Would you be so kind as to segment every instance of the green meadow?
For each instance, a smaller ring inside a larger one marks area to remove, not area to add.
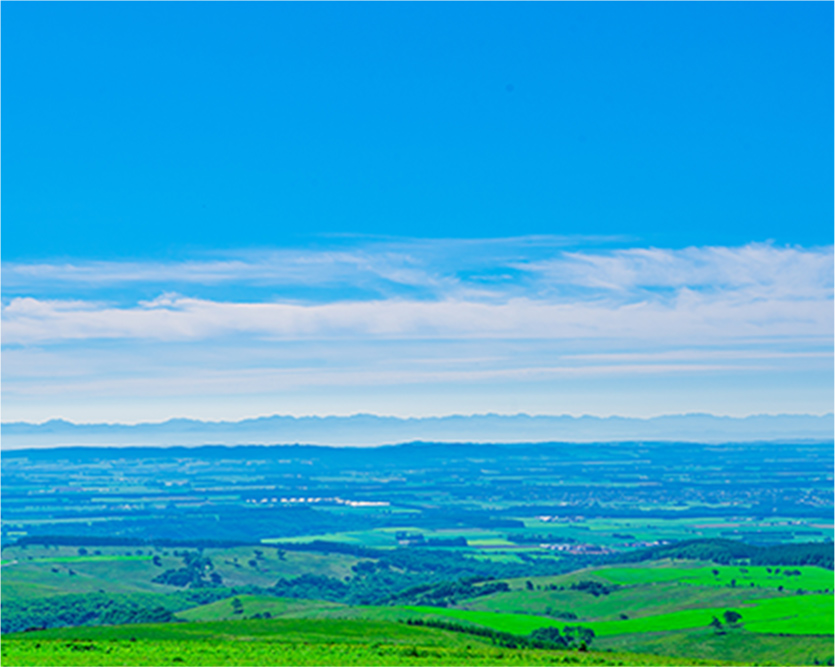
[[[624,585],[674,581],[687,584],[702,586],[730,586],[768,588],[782,588],[787,590],[828,591],[835,589],[835,576],[832,571],[817,567],[799,566],[795,567],[759,566],[722,566],[716,565],[687,567],[680,565],[670,567],[656,567],[652,568],[634,567],[607,568],[598,572],[599,576],[612,583]]]
[[[232,598],[228,598],[182,611],[176,614],[177,618],[186,621],[217,621],[248,617],[258,614],[262,615],[266,613],[273,617],[313,617],[352,608],[348,605],[328,601],[270,597],[268,596],[242,595]]]
[[[163,570],[181,567],[181,558],[173,554],[176,549],[145,549],[140,556],[123,548],[102,548],[98,555],[77,555],[77,549],[66,547],[56,548],[29,546],[5,548],[4,555],[9,562],[3,566],[3,601],[7,602],[48,597],[58,595],[104,592],[119,594],[149,593],[160,594],[175,593],[178,587],[152,582]],[[351,555],[288,551],[280,554],[274,548],[233,547],[220,549],[205,549],[204,554],[212,559],[214,572],[218,573],[228,587],[271,586],[280,577],[295,577],[305,574],[342,578],[349,575],[358,558]],[[158,564],[152,562],[156,556]]]
[[[243,665],[537,665],[687,665],[710,664],[702,661],[627,652],[557,651],[499,648],[475,636],[431,628],[410,626],[400,623],[365,620],[250,620],[242,621],[85,628],[68,628],[6,637],[0,646],[3,664],[9,667],[64,665],[70,666]]]
[[[248,546],[202,549],[227,588],[192,590],[152,581],[164,570],[183,566],[183,551],[148,547],[142,551],[111,547],[80,555],[78,549],[30,546],[4,549],[3,601],[14,608],[70,593],[120,596],[122,605],[165,609],[173,623],[146,625],[143,619],[131,625],[65,628],[3,635],[3,665],[336,665],[669,664],[719,664],[725,660],[741,664],[781,665],[826,664],[833,659],[833,571],[813,566],[719,565],[701,561],[668,559],[583,568],[565,574],[476,581],[469,589],[435,603],[409,603],[398,599],[374,605],[278,596],[267,589],[279,579],[307,575],[341,582],[371,569],[383,558]],[[539,628],[581,626],[596,633],[589,652],[510,649],[494,645],[484,637],[443,628],[408,626],[414,620],[486,628],[524,638]],[[498,540],[480,531],[459,531],[473,541],[494,544]],[[480,594],[483,587],[505,584],[507,589]],[[501,553],[484,550],[482,558],[500,557]],[[386,568],[380,576],[391,576],[394,571]],[[729,622],[727,612],[740,615]]]

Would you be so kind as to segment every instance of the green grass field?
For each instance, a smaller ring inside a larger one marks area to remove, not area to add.
[[[731,607],[773,595],[780,595],[775,591],[688,586],[674,583],[635,586],[614,590],[608,595],[594,596],[584,592],[567,588],[563,590],[517,590],[469,599],[461,602],[458,607],[477,611],[508,612],[560,617],[560,613],[572,613],[584,620],[606,621],[619,619],[622,613],[631,618],[675,612],[684,609],[721,607]]]
[[[404,620],[408,618],[429,617],[453,619],[514,634],[525,635],[540,627],[581,624],[594,630],[598,638],[624,634],[663,632],[707,628],[714,616],[722,618],[723,612],[732,610],[742,614],[742,619],[737,625],[749,632],[791,635],[831,635],[833,614],[832,597],[824,595],[806,595],[750,601],[745,605],[733,605],[681,610],[648,616],[607,621],[572,620],[522,613],[506,613],[465,609],[407,605],[375,607],[351,606],[323,601],[282,599],[257,596],[239,596],[240,605],[238,614],[230,598],[180,612],[176,616],[187,621],[212,621],[246,618],[269,611],[273,617],[326,618],[361,618],[383,620]]]
[[[103,592],[121,594],[144,593],[169,594],[179,589],[151,581],[165,570],[183,567],[182,559],[173,555],[173,550],[144,550],[142,554],[126,552],[126,548],[101,548],[99,554],[78,555],[77,549],[68,547],[52,548],[31,546],[24,549],[13,547],[4,550],[4,557],[7,561],[2,570],[3,600],[7,602],[47,597],[55,595]],[[259,557],[254,546],[222,549],[205,549],[203,553],[212,560],[214,571],[221,575],[225,586],[236,587],[251,585],[266,587],[272,586],[280,578],[293,578],[306,573],[341,578],[351,574],[351,567],[360,560],[350,555],[301,552],[285,552],[282,558],[273,548],[261,548]],[[160,566],[152,563],[153,556],[159,557]]]
[[[256,614],[268,613],[273,617],[298,617],[309,618],[324,614],[350,609],[348,605],[328,601],[280,598],[250,595],[242,595],[235,598],[229,598],[176,613],[177,618],[187,621],[216,621],[249,618]],[[238,599],[239,607],[232,602]]]
[[[591,628],[600,636],[705,628],[714,616],[721,617],[726,610],[742,613],[742,623],[748,632],[799,635],[832,635],[835,622],[832,594],[796,594],[798,590],[833,590],[833,572],[817,567],[776,568],[716,566],[693,562],[660,561],[625,567],[605,567],[582,570],[557,577],[507,580],[513,590],[465,601],[456,609],[437,609],[436,613],[510,632],[525,634],[537,627],[560,622],[559,613],[571,612],[577,617],[576,622]],[[605,595],[593,596],[570,586],[588,580],[606,582],[620,586]],[[800,573],[787,576],[786,570]]]
[[[636,633],[596,639],[595,648],[665,655],[685,655],[691,658],[717,662],[725,660],[746,664],[773,665],[796,665],[833,664],[833,636],[784,636],[736,631],[719,634],[709,630],[700,630],[659,633]]]
[[[731,586],[733,582],[737,587],[782,588],[788,590],[825,591],[835,591],[835,575],[832,571],[817,567],[801,566],[794,567],[736,566],[726,566],[714,565],[691,567],[679,565],[672,565],[649,568],[636,566],[632,567],[615,567],[598,570],[597,575],[612,583],[624,585],[672,581],[701,586]],[[788,572],[799,572],[800,574],[785,574]]]
[[[6,636],[1,644],[2,662],[6,667],[53,665],[101,666],[192,665],[558,665],[683,665],[710,664],[702,661],[620,652],[594,652],[528,650],[499,648],[470,635],[391,622],[330,620],[254,620],[250,621],[86,628],[70,628]]]
[[[684,658],[698,658],[713,664],[725,659],[751,664],[825,664],[833,655],[833,593],[811,593],[835,588],[832,571],[811,567],[720,566],[702,562],[665,560],[585,569],[558,576],[509,579],[510,591],[460,600],[452,606],[353,606],[332,602],[244,594],[183,610],[183,600],[169,596],[179,589],[150,581],[165,569],[182,567],[182,559],[169,550],[138,553],[116,548],[82,555],[73,549],[30,548],[4,552],[3,599],[21,602],[62,593],[108,592],[126,594],[150,607],[165,602],[181,622],[162,626],[132,626],[64,629],[3,636],[3,662],[10,665],[179,664],[178,655],[185,664],[286,664],[309,665],[340,664],[560,664],[551,652],[501,650],[474,636],[397,623],[413,618],[453,620],[520,635],[548,626],[582,625],[596,632],[593,648],[658,655],[654,658],[633,657],[624,664],[666,664],[660,656],[676,664],[688,664]],[[344,578],[360,559],[348,555],[295,552],[280,554],[270,548],[204,549],[226,584],[271,586],[279,577],[289,578],[308,573]],[[596,661],[610,654],[559,652],[559,660],[578,658],[581,664],[616,664]],[[721,619],[727,610],[743,615],[739,622],[718,629],[708,627],[714,617]],[[571,586],[592,580],[607,585],[606,594],[594,595]],[[151,563],[158,555],[162,565]]]
[[[627,586],[632,585],[671,582],[677,582],[700,586],[721,587],[731,587],[731,581],[735,582],[737,588],[756,587],[763,589],[775,589],[817,591],[835,591],[835,574],[832,570],[811,566],[730,566],[694,561],[664,559],[625,565],[594,567],[575,571],[570,574],[536,578],[535,583],[542,585],[568,585],[584,579]],[[526,578],[507,580],[512,589],[526,588]],[[787,575],[787,571],[801,573]]]
[[[212,559],[214,571],[221,575],[225,585],[230,587],[252,585],[267,587],[274,585],[279,578],[293,578],[306,573],[323,576],[329,576],[341,579],[352,574],[351,567],[361,560],[354,556],[339,554],[325,554],[309,552],[285,552],[282,557],[272,548],[257,549],[263,554],[258,558],[254,547],[238,547],[223,550],[207,549],[203,553]]]

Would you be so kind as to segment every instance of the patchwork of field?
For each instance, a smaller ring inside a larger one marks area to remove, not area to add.
[[[265,448],[200,448],[186,451],[120,450],[119,454],[80,449],[55,454],[32,451],[3,458],[2,583],[3,665],[450,664],[711,664],[808,665],[833,663],[832,449],[830,444],[709,445],[620,443],[471,446],[418,444],[359,451],[311,447]]]
[[[398,535],[405,534],[427,541],[463,538],[467,544],[457,546],[447,545],[439,547],[501,557],[519,562],[517,554],[559,555],[562,549],[582,549],[583,545],[592,545],[616,552],[664,542],[698,538],[753,538],[768,543],[794,543],[835,536],[832,525],[789,516],[758,520],[735,517],[654,518],[650,520],[582,517],[576,515],[567,517],[513,513],[512,506],[506,509],[508,518],[521,526],[498,529],[474,528],[452,528],[430,529],[409,523],[409,514],[403,513],[403,522],[396,527],[376,528],[339,532],[320,533],[297,537],[263,538],[264,544],[279,544],[289,542],[329,541],[380,549],[393,548],[398,545]],[[360,514],[364,508],[344,508],[340,512]]]
[[[3,515],[0,527],[4,547],[23,535],[77,535],[179,540],[292,541],[322,539],[379,548],[395,548],[401,540],[397,533],[420,534],[426,541],[464,538],[469,552],[549,552],[555,545],[594,546],[618,552],[663,541],[724,537],[756,544],[791,544],[832,538],[832,444],[757,444],[713,446],[682,443],[597,443],[593,446],[567,443],[538,443],[534,445],[459,445],[421,443],[356,451],[322,447],[207,447],[171,452],[150,448],[126,448],[117,454],[75,447],[54,452],[30,451],[11,452],[3,456]],[[434,546],[460,550],[460,543]]]

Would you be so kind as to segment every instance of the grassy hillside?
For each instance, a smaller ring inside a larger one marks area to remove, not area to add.
[[[204,583],[211,574],[219,574],[224,586],[185,588],[152,581],[165,571],[184,567],[184,553],[169,549],[102,548],[88,554],[71,547],[30,547],[13,551],[3,569],[4,623],[15,610],[63,604],[74,620],[51,619],[49,610],[9,629],[107,623],[135,623],[121,627],[53,630],[4,636],[4,660],[11,664],[120,664],[163,664],[185,651],[182,661],[197,664],[499,664],[530,658],[528,664],[550,664],[545,654],[522,648],[510,654],[478,637],[439,629],[408,627],[398,621],[435,619],[525,636],[538,628],[581,626],[595,631],[592,648],[672,656],[678,665],[695,656],[713,663],[726,658],[741,662],[768,664],[826,664],[833,658],[833,572],[813,566],[725,566],[696,561],[663,560],[588,568],[561,575],[463,583],[449,573],[450,581],[412,578],[425,584],[418,595],[391,597],[376,606],[290,597],[276,589],[252,588],[285,577],[319,574],[347,589],[343,579],[373,573],[382,581],[432,555],[422,550],[382,568],[373,560],[354,556],[242,547],[202,550],[199,561]],[[270,637],[257,642],[280,642],[270,650],[256,643],[245,648],[239,637]],[[293,589],[289,594],[317,598],[322,585],[313,583],[308,592]],[[55,595],[69,590],[88,594],[75,602]],[[414,638],[417,655],[403,653],[403,638]],[[217,646],[200,645],[216,631],[222,640]],[[166,620],[189,621],[156,627],[139,624]],[[301,633],[307,649],[286,643]],[[109,604],[115,605],[108,616],[90,616]],[[359,637],[364,633],[379,644],[375,649]],[[591,656],[562,652],[560,659],[573,656],[590,660]],[[452,591],[432,597],[432,590]],[[459,655],[462,646],[475,653]],[[168,652],[158,642],[168,642]],[[224,587],[235,582],[237,590]]]
[[[588,621],[584,619],[570,622],[592,628],[598,637],[602,637],[626,634],[707,628],[714,617],[721,619],[725,611],[736,611],[742,615],[742,619],[737,625],[751,632],[755,632],[800,635],[831,634],[833,625],[832,597],[824,595],[808,595],[789,598],[772,598],[733,608],[719,607],[683,610],[631,619],[627,618],[615,621]],[[555,620],[551,617],[514,613],[499,613],[443,608],[414,606],[406,609],[422,614],[430,614],[452,618],[516,634],[527,634],[537,628],[555,625]]]
[[[833,571],[818,567],[808,566],[724,566],[716,565],[704,566],[679,564],[657,564],[652,567],[614,567],[601,570],[597,573],[609,582],[624,585],[676,581],[682,583],[701,586],[724,587],[748,587],[793,590],[820,591],[831,592],[835,586],[835,575]]]
[[[87,628],[68,628],[6,636],[1,647],[3,664],[7,667],[46,665],[110,666],[137,665],[439,665],[686,665],[709,664],[701,661],[617,652],[549,651],[499,648],[471,635],[389,622],[332,620],[249,620],[249,621]]]
[[[351,608],[347,605],[327,601],[279,598],[266,596],[242,595],[236,597],[219,600],[215,602],[179,612],[175,617],[187,621],[214,621],[250,618],[256,615],[263,617],[266,613],[271,617],[301,617],[308,618],[329,612],[339,612]]]
[[[118,547],[103,547],[82,555],[76,547],[53,547],[29,545],[21,547],[10,547],[3,550],[3,601],[8,602],[60,595],[102,592],[117,594],[144,593],[173,593],[179,588],[152,581],[164,571],[183,567],[182,560],[177,549]],[[352,573],[351,568],[360,560],[352,555],[286,551],[280,552],[273,548],[235,547],[219,549],[209,548],[201,552],[212,561],[212,573],[217,573],[226,587],[271,586],[281,577],[290,578],[305,574],[342,578]]]
[[[71,548],[26,547],[22,548],[8,548],[4,550],[3,581],[3,602],[40,598],[58,595],[91,593],[102,591],[121,594],[145,592],[158,593],[171,592],[173,588],[151,582],[164,568],[177,567],[180,559],[159,553],[159,566],[154,565],[153,556],[144,552],[138,556],[134,550],[118,549],[103,549],[99,555],[79,555],[77,549]]]
[[[583,570],[563,576],[508,580],[510,591],[466,600],[455,606],[463,610],[525,614],[564,619],[566,612],[603,634],[618,634],[635,631],[667,630],[666,622],[681,627],[697,627],[710,622],[712,616],[733,608],[742,614],[746,628],[753,631],[798,634],[831,634],[833,619],[832,606],[833,572],[821,568],[809,567],[786,568],[793,574],[787,575],[778,568],[769,573],[765,568],[705,565],[692,562],[678,563],[662,561],[627,567],[607,567]],[[799,594],[813,589],[830,593]],[[590,586],[587,582],[598,582],[600,586]]]
[[[596,641],[596,648],[618,651],[632,651],[670,655],[683,655],[716,663],[726,660],[747,664],[772,665],[833,665],[833,636],[784,636],[744,632],[728,632],[722,635],[702,628],[697,630],[660,633],[631,634],[602,638]]]
[[[701,658],[709,660],[726,659],[772,664],[831,664],[833,657],[833,572],[819,567],[740,567],[665,560],[630,566],[590,568],[561,576],[508,580],[509,591],[462,601],[453,608],[412,608],[416,613],[429,614],[521,634],[539,627],[564,623],[579,624],[595,630],[595,648],[615,648]],[[728,623],[724,613],[734,611],[742,616],[735,623]],[[830,593],[800,594],[800,590],[826,590]],[[715,617],[721,626],[709,626]]]

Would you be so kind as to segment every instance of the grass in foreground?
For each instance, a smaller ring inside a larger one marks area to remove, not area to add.
[[[637,666],[718,664],[694,660],[631,653],[527,650],[499,648],[472,636],[437,629],[376,621],[298,620],[253,620],[247,621],[83,628],[67,628],[6,636],[1,644],[2,662],[6,667],[39,666],[100,666],[255,665],[381,665],[632,665]]]
[[[726,660],[747,664],[772,665],[833,665],[833,636],[773,635],[740,631],[729,631],[722,634],[707,630],[701,630],[659,633],[632,634],[596,639],[596,648],[666,655],[686,655],[692,658],[714,662]]]

